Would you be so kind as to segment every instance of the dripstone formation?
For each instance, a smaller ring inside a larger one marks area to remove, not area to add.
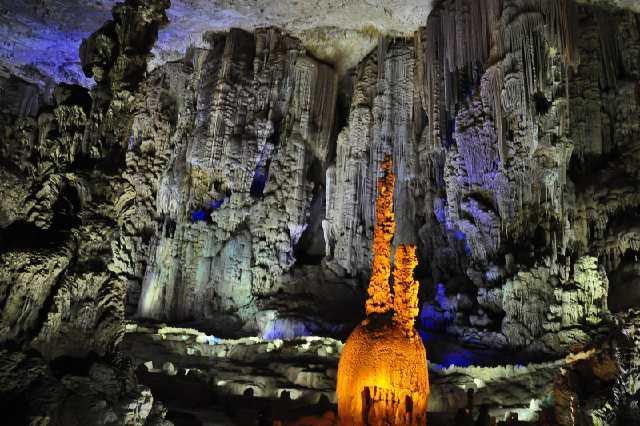
[[[175,417],[133,374],[155,383],[163,377],[183,377],[236,398],[250,388],[256,398],[280,398],[282,390],[314,404],[324,395],[330,401],[340,343],[329,339],[309,350],[310,336],[344,339],[362,319],[371,270],[380,164],[390,154],[396,179],[393,200],[396,227],[391,253],[402,243],[417,246],[420,313],[415,325],[429,345],[433,381],[429,411],[451,416],[464,405],[469,387],[496,417],[515,410],[561,424],[632,424],[640,419],[637,400],[640,287],[639,251],[640,19],[637,8],[617,9],[626,1],[518,0],[443,0],[436,2],[424,26],[404,37],[379,35],[377,44],[353,69],[316,58],[302,41],[274,27],[206,33],[200,46],[187,49],[183,58],[148,69],[150,54],[168,20],[169,1],[127,0],[113,8],[113,19],[84,40],[78,52],[84,74],[96,83],[90,88],[61,83],[54,88],[0,70],[0,349],[0,400],[8,419],[17,424],[166,424]],[[293,339],[296,355],[272,355],[279,361],[264,367],[278,339]],[[174,340],[155,336],[168,326],[179,327]],[[236,361],[242,363],[242,380],[232,381]],[[260,357],[234,355],[250,348]]]
[[[376,425],[391,424],[420,425],[426,422],[427,403],[429,394],[429,384],[427,366],[427,357],[424,345],[414,328],[414,320],[418,313],[417,301],[418,283],[412,276],[417,263],[414,245],[399,245],[394,255],[396,263],[393,275],[393,295],[389,284],[391,251],[390,246],[395,230],[395,217],[393,211],[393,197],[395,178],[390,157],[386,156],[382,166],[384,174],[377,183],[376,218],[373,245],[372,275],[369,284],[365,320],[355,328],[346,341],[339,361],[336,392],[338,401],[339,425]]]
[[[126,297],[130,311],[140,317],[180,323],[192,323],[221,335],[260,335],[273,338],[292,337],[298,334],[334,333],[349,325],[348,307],[359,299],[353,283],[318,265],[323,253],[321,217],[325,190],[322,172],[328,162],[334,128],[338,76],[331,67],[308,56],[298,41],[273,28],[250,34],[241,30],[209,35],[210,49],[192,49],[184,62],[169,64],[152,73],[147,87],[147,107],[135,115],[128,159],[132,202],[136,207],[140,227],[150,238],[146,257],[141,253],[140,281],[132,284]],[[318,307],[319,300],[332,301]],[[314,277],[315,285],[309,285],[309,277]]]

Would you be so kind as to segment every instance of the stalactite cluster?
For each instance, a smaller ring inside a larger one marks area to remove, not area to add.
[[[445,327],[463,340],[476,341],[478,324],[485,324],[479,338],[491,346],[525,347],[534,352],[564,352],[570,347],[569,340],[587,342],[592,331],[576,330],[578,324],[596,323],[571,302],[572,271],[592,262],[590,255],[599,258],[595,266],[587,268],[598,278],[598,289],[577,287],[596,298],[597,323],[606,316],[607,304],[600,296],[611,286],[601,272],[615,270],[600,244],[591,240],[600,229],[613,227],[614,215],[589,213],[600,198],[582,183],[609,177],[617,149],[632,149],[629,144],[617,145],[624,137],[617,129],[626,126],[602,105],[614,97],[635,117],[636,101],[622,94],[637,82],[635,66],[622,67],[625,57],[636,55],[634,48],[621,50],[621,37],[611,35],[623,31],[629,18],[579,6],[575,2],[503,1],[487,7],[496,7],[487,51],[479,63],[472,59],[459,68],[452,69],[442,46],[485,43],[485,36],[480,30],[469,34],[445,32],[441,20],[450,14],[467,15],[466,2],[444,1],[432,14],[427,28],[416,35],[417,57],[416,77],[423,108],[429,118],[418,145],[424,167],[437,170],[422,178],[434,209],[427,210],[425,231],[433,232],[433,221],[441,224],[454,252],[438,247],[439,236],[426,243],[428,258],[435,261],[433,283],[451,281],[450,265],[460,263],[459,268],[480,291],[472,306],[457,309],[468,311],[470,324],[451,324]],[[544,318],[543,307],[523,308],[511,289],[524,285],[546,302],[560,285],[567,296],[557,295],[553,310],[561,315]],[[629,233],[609,245],[619,252],[632,252]],[[541,286],[540,276],[548,276],[563,284]],[[604,167],[600,177],[585,178],[584,172]],[[632,46],[638,44],[637,30],[623,39]],[[620,196],[614,203],[633,203],[632,197]],[[450,303],[433,302],[443,312]],[[550,333],[548,321],[560,325]],[[451,290],[453,300],[458,290]],[[498,306],[489,300],[500,300]]]

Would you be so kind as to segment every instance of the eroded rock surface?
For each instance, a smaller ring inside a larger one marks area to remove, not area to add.
[[[145,371],[145,378],[160,390],[172,383],[174,396],[181,394],[180,388],[206,383],[218,405],[226,399],[250,396],[259,399],[281,399],[285,393],[292,401],[292,406],[312,406],[323,400],[335,403],[335,387],[337,364],[344,345],[339,341],[328,338],[309,337],[284,341],[280,340],[268,341],[258,338],[246,338],[235,340],[220,339],[195,330],[170,327],[148,327],[130,324],[122,347],[133,356],[135,364]],[[585,381],[596,380],[611,382],[617,364],[604,348],[602,352],[591,350],[550,362],[490,367],[446,367],[433,363],[429,364],[430,396],[428,407],[430,415],[453,413],[467,406],[468,390],[473,389],[476,408],[485,404],[493,416],[500,418],[511,412],[517,412],[523,421],[536,421],[543,409],[553,415],[555,408],[548,403],[557,386],[554,381],[561,371],[579,371]],[[603,400],[597,395],[590,394],[591,390],[582,394],[585,415],[602,416],[614,407],[602,407]],[[633,379],[626,375],[617,386],[628,386]],[[633,322],[626,322],[628,328]]]
[[[132,122],[131,111],[136,101],[135,95],[159,27],[166,21],[164,12],[169,2],[142,2],[128,1],[115,8],[115,18],[86,43],[82,60],[94,75],[102,75],[96,87],[90,91],[80,86],[60,84],[49,94],[16,76],[2,77],[1,139],[3,172],[0,247],[0,335],[2,367],[0,393],[7,424],[159,424],[168,424],[164,419],[166,412],[146,387],[138,385],[128,360],[115,350],[123,335],[125,278],[112,272],[113,257],[111,243],[118,234],[119,200],[124,188],[122,156]],[[108,51],[90,47],[96,38],[113,48]],[[139,31],[147,35],[139,41]]]
[[[131,203],[123,233],[115,244],[119,255],[117,269],[139,279],[131,282],[127,297],[130,312],[140,317],[182,323],[192,322],[226,336],[241,333],[276,337],[339,332],[358,316],[348,310],[361,294],[353,282],[318,265],[323,253],[321,219],[313,216],[322,210],[324,191],[322,171],[327,164],[333,134],[338,79],[333,68],[308,56],[298,41],[273,28],[251,34],[237,29],[226,34],[211,34],[209,48],[191,50],[185,60],[166,65],[153,72],[146,87],[146,105],[135,116],[127,157],[127,198]],[[297,254],[304,233],[311,250]],[[308,256],[296,265],[296,257]]]

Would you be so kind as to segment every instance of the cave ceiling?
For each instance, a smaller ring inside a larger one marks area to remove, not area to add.
[[[353,66],[376,45],[380,33],[394,35],[410,34],[425,23],[431,8],[431,0],[322,0],[318,1],[296,0],[275,1],[271,0],[172,0],[167,13],[170,23],[160,31],[158,42],[153,50],[154,58],[149,64],[152,68],[168,60],[179,59],[189,44],[202,45],[202,34],[208,31],[223,31],[234,27],[248,30],[268,26],[280,27],[303,40],[308,48],[322,59],[344,66]],[[82,74],[77,53],[82,39],[88,36],[110,18],[114,0],[56,0],[44,2],[40,0],[0,0],[0,36],[3,40],[0,50],[1,64],[34,81],[72,82],[86,85],[92,83]]]
[[[152,52],[154,56],[148,65],[151,69],[167,61],[179,59],[188,45],[202,45],[202,35],[209,31],[224,31],[234,27],[248,30],[268,26],[280,27],[302,40],[311,53],[320,59],[335,64],[340,72],[354,66],[376,45],[379,35],[410,35],[419,27],[424,25],[433,5],[433,0],[178,0],[172,0],[167,13],[170,23],[159,32],[159,39]],[[15,74],[45,86],[61,82],[77,83],[87,86],[94,83],[82,73],[77,52],[82,39],[88,36],[110,18],[116,0],[0,0],[0,72]],[[578,0],[582,2],[640,11],[640,3],[636,0]]]

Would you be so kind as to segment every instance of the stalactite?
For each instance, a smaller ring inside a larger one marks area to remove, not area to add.
[[[381,35],[378,42],[378,55],[377,59],[378,69],[378,81],[382,81],[385,77],[384,70],[385,66],[388,43],[387,38]]]
[[[600,47],[602,65],[601,84],[602,88],[611,88],[617,85],[618,70],[621,64],[620,49],[617,38],[617,23],[615,18],[609,15],[603,14],[595,14],[595,18],[599,29],[601,48]]]
[[[503,113],[501,92],[504,85],[504,77],[502,68],[498,63],[487,69],[481,84],[481,93],[483,100],[488,103],[492,109],[496,131],[498,151],[500,160],[500,167],[504,167],[506,162],[505,149],[504,132]]]
[[[314,60],[301,58],[296,61],[294,77],[296,84],[294,90],[294,114],[299,115],[300,127],[300,133],[307,142],[312,154],[322,162],[326,161],[329,148],[329,142],[333,129],[333,122],[335,115],[335,103],[331,101],[337,97],[337,76],[330,66],[319,63]]]
[[[460,92],[459,81],[463,75],[471,82],[475,80],[474,76],[475,66],[487,63],[490,54],[493,36],[493,30],[497,25],[502,0],[453,0],[448,3],[437,13],[430,17],[427,26],[426,42],[422,46],[425,50],[427,89],[433,89],[436,84],[442,84],[444,95],[441,101],[448,112],[453,112],[459,100]],[[446,111],[442,109],[441,114]]]
[[[429,122],[428,135],[433,144],[426,149],[432,150],[439,146],[443,131],[446,131],[446,109],[441,82],[443,78],[442,45],[442,32],[440,26],[440,20],[433,20],[432,24],[428,25],[426,29],[417,33],[417,52],[419,67],[418,81],[422,89],[420,94]],[[421,74],[425,76],[421,79],[419,78]]]
[[[503,101],[507,107],[507,112],[512,115],[526,117],[531,116],[530,99],[538,90],[539,79],[541,64],[540,58],[544,56],[544,45],[538,42],[539,33],[544,27],[544,17],[535,7],[534,2],[527,2],[525,6],[517,7],[512,6],[506,9],[503,15],[504,46],[505,50],[503,53],[505,58],[514,61],[513,68],[514,74],[519,77],[506,80],[506,88],[508,95]]]
[[[573,66],[577,65],[579,61],[575,41],[578,28],[578,15],[577,6],[574,0],[539,0],[539,8],[546,16],[546,20],[547,38],[555,44],[563,54],[566,64]]]
[[[501,162],[505,164],[505,128],[504,115],[513,116],[519,119],[532,120],[534,115],[533,106],[533,97],[537,92],[544,92],[550,68],[547,50],[548,45],[555,46],[562,52],[567,64],[572,65],[577,63],[577,56],[574,42],[577,25],[575,6],[572,1],[523,0],[517,1],[505,1],[504,9],[501,2],[490,2],[487,6],[492,12],[494,32],[490,34],[489,43],[495,53],[483,78],[483,98],[493,110],[496,125]],[[486,32],[478,32],[474,40],[484,39]]]
[[[471,64],[484,63],[489,56],[491,36],[491,30],[499,0],[481,0],[477,1],[463,0],[455,0],[452,6],[443,9],[440,19],[443,35],[446,71],[453,72],[462,70]]]

